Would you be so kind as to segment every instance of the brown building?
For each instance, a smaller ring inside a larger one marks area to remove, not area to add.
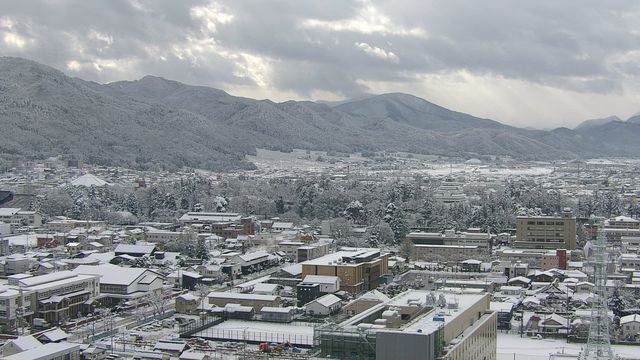
[[[576,250],[576,218],[570,208],[565,208],[560,216],[518,216],[516,221],[517,225],[516,240],[514,244],[516,248],[545,249],[559,249]]]
[[[382,254],[380,249],[368,248],[344,248],[340,251],[326,255],[319,258],[306,261],[302,263],[302,274],[303,278],[309,275],[315,275],[336,276],[340,278],[340,289],[347,291],[353,294],[376,289],[380,283],[380,278],[389,273],[388,264],[388,260],[389,254]]]

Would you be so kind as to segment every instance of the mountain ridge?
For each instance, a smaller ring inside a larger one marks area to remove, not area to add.
[[[98,164],[121,164],[125,166],[179,168],[185,166],[225,171],[253,167],[243,159],[245,155],[254,154],[257,148],[287,151],[297,148],[345,152],[368,151],[402,151],[459,157],[494,155],[533,160],[572,158],[615,154],[621,148],[630,147],[622,153],[630,157],[638,147],[631,138],[638,131],[633,123],[625,123],[626,129],[615,128],[608,123],[581,129],[565,129],[549,131],[522,129],[451,110],[409,94],[395,93],[376,95],[334,105],[307,101],[287,101],[279,103],[233,96],[222,90],[203,86],[193,86],[151,75],[132,81],[123,81],[101,84],[67,76],[59,70],[25,59],[0,57],[0,124],[12,138],[0,147],[3,153],[13,158],[40,158],[62,154],[85,157],[87,161]],[[607,144],[604,138],[596,136],[598,132],[624,139],[624,143]],[[599,149],[590,142],[601,144]]]

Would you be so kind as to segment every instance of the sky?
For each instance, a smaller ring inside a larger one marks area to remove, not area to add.
[[[640,0],[547,0],[523,1],[501,0],[398,0],[375,1],[322,0],[316,1],[286,0],[21,0],[0,2],[0,56],[16,56],[31,59],[57,68],[72,76],[103,83],[121,80],[135,80],[149,74],[192,84],[220,88],[234,95],[278,101],[295,100],[318,100],[335,101],[388,92],[409,93],[454,110],[492,119],[515,126],[540,128],[573,127],[583,120],[617,115],[624,120],[640,110]]]

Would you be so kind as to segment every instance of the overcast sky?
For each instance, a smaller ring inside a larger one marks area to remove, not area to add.
[[[40,0],[0,1],[0,55],[21,56],[53,66],[72,76],[100,82],[135,79],[151,74],[188,83],[216,87],[235,95],[284,101],[290,99],[337,100],[356,97],[369,93],[402,92],[413,94],[452,109],[518,126],[545,128],[563,126],[572,127],[584,119],[617,115],[625,119],[640,110],[640,1],[598,0],[534,0],[528,1],[498,0],[309,1],[295,0],[231,0],[227,1],[173,0]]]

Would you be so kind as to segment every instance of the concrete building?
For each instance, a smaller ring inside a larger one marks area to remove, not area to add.
[[[38,213],[34,211],[25,211],[18,208],[0,208],[0,222],[2,223],[9,224],[12,232],[18,228],[24,226],[38,227],[42,226],[42,216]]]
[[[518,216],[516,220],[516,240],[513,245],[519,248],[542,249],[559,249],[576,250],[576,219],[570,208],[565,208],[560,216]]]
[[[85,314],[91,311],[85,304],[90,300],[95,298],[100,295],[99,280],[99,276],[95,275],[88,275],[75,273],[71,271],[61,271],[44,275],[24,278],[17,281],[17,289],[25,294],[31,294],[29,307],[33,312],[33,317],[42,318],[53,325],[71,318],[74,318],[80,314]],[[32,316],[26,316],[29,320]]]
[[[72,272],[79,274],[98,276],[100,279],[100,294],[99,299],[104,304],[113,305],[124,301],[128,301],[147,296],[161,296],[164,280],[163,276],[153,270],[142,268],[126,268],[111,264],[93,265],[80,265]]]
[[[477,246],[486,250],[488,256],[491,245],[491,242],[494,237],[492,234],[483,232],[478,229],[469,229],[466,231],[456,231],[452,229],[449,229],[442,232],[411,232],[406,236],[413,244],[420,245],[445,245],[468,246]]]
[[[356,353],[360,358],[379,359],[398,359],[400,353],[402,359],[423,359],[432,360],[441,359],[464,360],[496,360],[496,339],[497,317],[496,312],[490,310],[490,294],[469,291],[452,293],[446,291],[434,292],[410,290],[354,316],[335,326],[330,325],[316,328],[313,334],[322,358],[346,358]]]
[[[475,246],[453,245],[437,245],[415,244],[413,248],[415,260],[416,259],[432,262],[452,262],[456,263],[468,259],[483,259],[489,256],[488,252],[486,249]]]
[[[302,263],[302,268],[303,278],[309,275],[314,275],[337,276],[340,280],[340,289],[353,293],[358,293],[371,290],[377,288],[380,283],[380,278],[389,273],[388,262],[389,254],[381,253],[380,249],[370,248],[343,248],[342,250],[316,259],[306,261]]]

